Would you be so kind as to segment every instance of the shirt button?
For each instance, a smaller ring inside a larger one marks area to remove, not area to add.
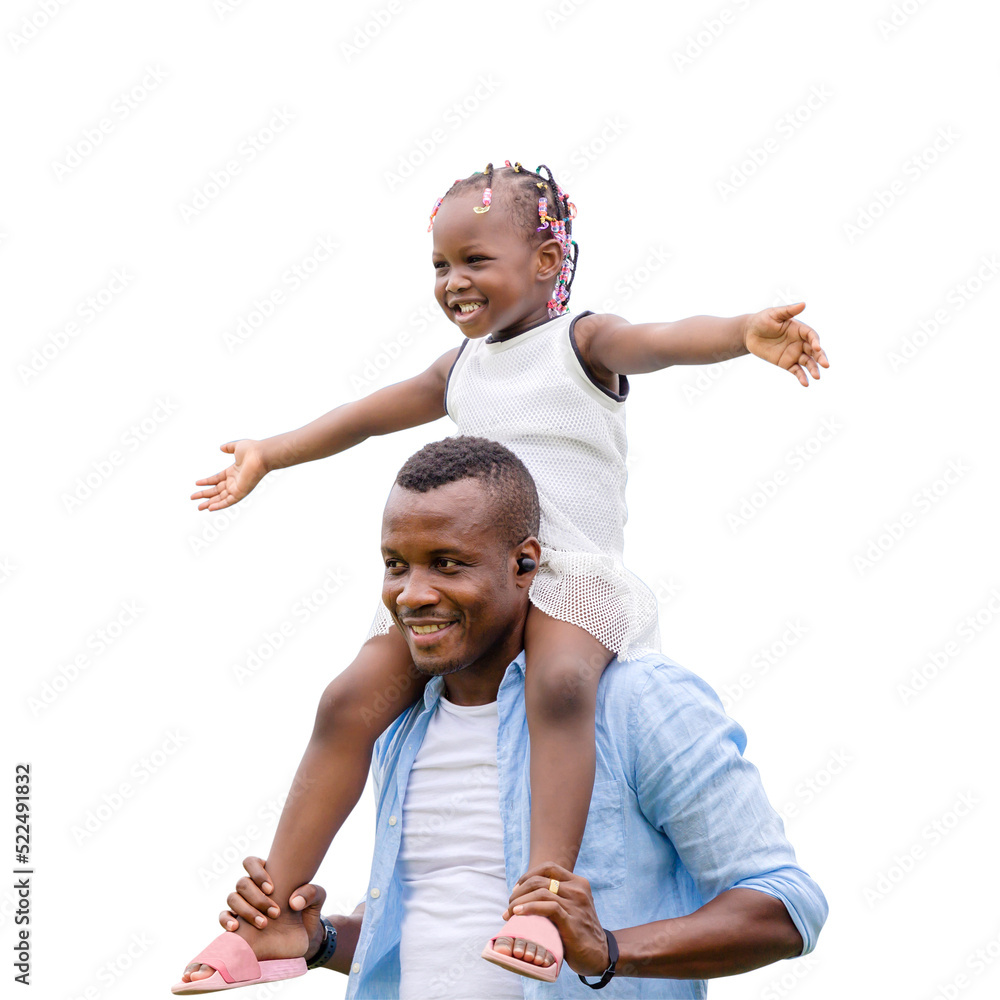
[[[360,968],[361,968],[359,963],[355,962],[352,966],[352,972],[356,974],[360,972]]]
[[[376,887],[370,890],[370,894],[371,898],[375,899],[379,898],[380,894],[380,890]]]
[[[397,817],[395,815],[391,815],[393,816],[390,816],[388,822],[390,826],[392,826],[396,825],[397,821]]]

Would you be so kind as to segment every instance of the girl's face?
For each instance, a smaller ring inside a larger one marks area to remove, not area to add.
[[[494,194],[490,211],[480,214],[473,211],[482,204],[482,192],[469,191],[453,195],[443,201],[434,219],[432,260],[435,272],[435,297],[446,314],[471,339],[494,333],[497,340],[513,336],[549,320],[547,305],[562,263],[562,250],[554,238],[532,246],[521,228],[504,210],[505,201],[502,189]]]

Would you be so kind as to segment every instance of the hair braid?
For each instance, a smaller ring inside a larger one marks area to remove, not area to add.
[[[572,220],[576,214],[576,208],[559,186],[548,166],[543,164],[538,167],[538,175],[543,171],[555,195],[555,219],[549,218],[553,237],[559,241],[563,252],[563,263],[552,297],[548,304],[549,313],[553,316],[566,313],[579,255],[579,246],[572,238]],[[546,220],[547,216],[542,216],[542,222]]]

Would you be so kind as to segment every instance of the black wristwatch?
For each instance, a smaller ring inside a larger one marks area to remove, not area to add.
[[[603,973],[600,979],[597,983],[589,983],[583,975],[579,975],[579,980],[592,989],[600,989],[605,987],[615,975],[616,966],[619,956],[619,950],[616,939],[610,931],[602,927],[606,936],[610,963]]]
[[[307,969],[311,970],[325,965],[335,953],[337,941],[337,933],[335,928],[326,917],[321,916],[321,922],[324,928],[324,939],[317,953],[311,960],[307,961]]]

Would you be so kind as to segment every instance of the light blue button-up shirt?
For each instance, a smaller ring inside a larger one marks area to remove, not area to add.
[[[766,798],[757,769],[742,756],[746,741],[744,730],[726,715],[716,693],[701,679],[659,653],[627,662],[611,661],[599,683],[596,719],[597,773],[587,824],[575,871],[590,881],[599,919],[608,929],[623,928],[688,914],[733,887],[756,889],[782,900],[804,942],[803,955],[813,949],[829,908],[821,890],[797,864],[781,820]],[[443,690],[443,679],[435,678],[426,686],[423,699],[397,719],[377,741],[373,762],[377,804],[376,842],[364,916],[347,992],[348,1000],[398,1000],[400,978],[399,951],[402,898],[399,863],[402,805],[412,764]],[[507,885],[510,890],[529,864],[529,739],[524,703],[524,651],[508,667],[498,692],[498,780]],[[600,994],[603,998],[705,998],[705,981],[616,977]],[[553,985],[520,978],[525,998],[543,1000],[595,996],[567,966]]]

